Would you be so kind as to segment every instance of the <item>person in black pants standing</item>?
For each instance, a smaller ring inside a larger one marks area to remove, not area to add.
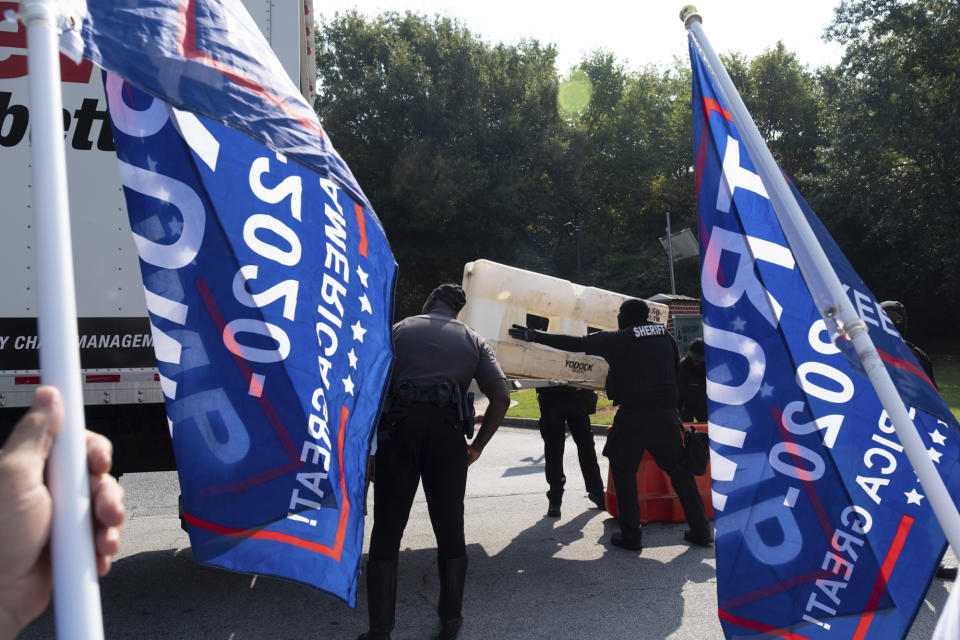
[[[464,501],[467,467],[475,461],[501,423],[510,402],[506,379],[489,346],[471,329],[454,318],[467,301],[461,287],[452,283],[438,286],[427,299],[421,315],[406,318],[394,325],[392,335],[395,359],[390,385],[389,404],[378,427],[374,486],[374,522],[367,563],[367,587],[370,630],[357,640],[389,640],[394,625],[399,547],[421,477],[431,522],[436,536],[440,587],[438,610],[441,626],[437,640],[456,639],[462,624],[461,611],[467,565],[464,525]],[[477,380],[480,389],[490,400],[479,432],[470,445],[464,441],[465,429],[472,431],[472,415],[457,406],[472,378]]]
[[[676,344],[663,325],[648,322],[649,309],[643,300],[629,299],[621,305],[618,317],[619,331],[603,331],[580,337],[545,333],[517,325],[508,331],[516,339],[539,343],[566,351],[600,355],[610,364],[606,385],[608,397],[619,407],[603,451],[609,460],[618,500],[620,532],[612,534],[611,543],[616,546],[639,551],[642,546],[636,475],[643,453],[649,451],[658,465],[670,478],[690,527],[683,536],[690,543],[706,546],[712,544],[713,536],[693,474],[682,465],[683,444],[678,410],[677,371],[679,357]]]
[[[589,498],[600,510],[605,509],[602,479],[596,455],[590,417],[596,410],[597,395],[589,389],[578,389],[570,386],[538,387],[537,394],[540,411],[539,430],[544,443],[545,473],[549,489],[547,493],[548,503],[547,517],[559,517],[566,478],[563,469],[563,459],[567,426],[577,447],[579,463]]]

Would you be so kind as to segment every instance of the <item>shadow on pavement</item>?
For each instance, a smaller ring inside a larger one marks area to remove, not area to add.
[[[480,544],[468,545],[469,566],[464,607],[465,622],[460,637],[465,640],[507,638],[663,638],[680,627],[684,607],[683,588],[688,581],[701,582],[715,580],[715,569],[703,559],[712,558],[713,549],[689,548],[669,564],[609,545],[609,534],[618,529],[616,519],[606,518],[602,538],[596,541],[599,557],[587,560],[564,557],[566,548],[584,540],[584,525],[601,513],[592,509],[565,522],[545,517],[516,535],[508,545],[491,557]],[[400,639],[429,637],[437,629],[435,610],[439,591],[434,550],[401,551],[398,593],[397,627],[392,637]],[[676,545],[677,527],[669,529],[652,526],[645,530],[645,543],[654,546]],[[362,575],[358,609],[365,612],[364,579]],[[411,591],[416,593],[416,602],[410,602]]]

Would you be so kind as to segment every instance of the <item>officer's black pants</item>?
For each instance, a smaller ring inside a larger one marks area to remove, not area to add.
[[[681,465],[683,448],[680,421],[676,410],[631,406],[620,406],[616,415],[603,453],[609,458],[617,498],[620,528],[625,539],[632,541],[640,538],[640,515],[636,479],[636,474],[644,452],[649,451],[660,469],[669,476],[687,520],[695,537],[712,537],[709,521],[693,475]]]
[[[574,395],[555,398],[543,396],[539,399],[540,413],[539,428],[544,444],[545,474],[549,488],[547,495],[549,502],[560,502],[566,480],[563,468],[563,459],[565,444],[565,426],[569,428],[571,436],[577,447],[579,464],[588,493],[598,495],[603,493],[603,483],[596,455],[594,441],[589,416],[582,407],[582,401]]]
[[[449,560],[465,556],[464,519],[464,499],[467,470],[467,450],[462,431],[455,427],[455,412],[449,408],[442,409],[430,404],[412,404],[401,413],[390,413],[381,421],[378,443],[374,489],[374,522],[368,558],[374,561],[397,559],[403,533],[421,477],[438,548],[438,559]]]

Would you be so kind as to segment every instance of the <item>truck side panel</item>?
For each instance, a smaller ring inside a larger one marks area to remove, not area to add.
[[[106,106],[101,71],[86,60],[78,65],[61,55],[64,128],[81,361],[87,425],[114,440],[116,472],[174,469],[173,455],[153,349],[153,341],[135,245],[129,225]],[[0,343],[0,445],[30,403],[35,388],[40,382],[36,312],[37,305],[32,201],[33,195],[25,26],[2,21],[0,28],[0,182],[4,195],[4,223],[0,239]],[[253,18],[277,52],[282,64],[301,87],[315,87],[315,77],[300,79],[302,69],[315,69],[306,58],[312,56],[312,0],[243,0]],[[18,2],[0,1],[0,12],[18,9]]]

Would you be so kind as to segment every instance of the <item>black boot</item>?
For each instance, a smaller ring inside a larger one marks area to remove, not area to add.
[[[368,613],[370,628],[368,632],[360,635],[356,640],[390,640],[390,633],[394,626],[397,579],[397,561],[367,561],[367,587]]]
[[[466,555],[458,558],[447,560],[439,560],[440,597],[438,607],[438,613],[441,624],[441,630],[434,640],[454,640],[457,636],[462,624],[462,617],[461,613],[466,572],[468,561]]]
[[[563,493],[563,489],[562,486],[558,489],[551,488],[546,494],[548,501],[548,509],[545,517],[556,518],[561,517],[561,505]]]

